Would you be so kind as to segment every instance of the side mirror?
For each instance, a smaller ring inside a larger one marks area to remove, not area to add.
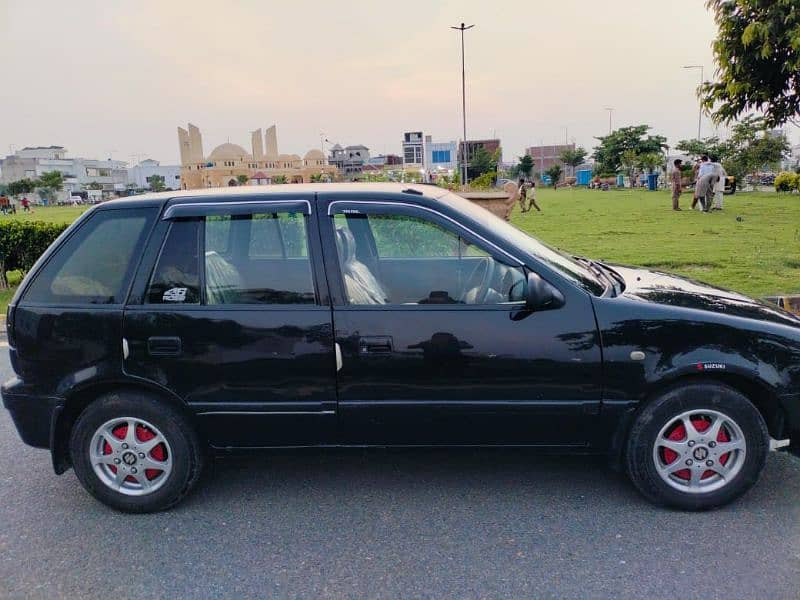
[[[564,298],[560,291],[540,277],[537,273],[529,272],[527,279],[527,289],[526,306],[529,310],[538,311],[552,309],[561,307],[564,303]]]

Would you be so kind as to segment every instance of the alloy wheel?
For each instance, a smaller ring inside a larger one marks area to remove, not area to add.
[[[653,458],[658,475],[672,487],[682,492],[695,494],[711,492],[721,488],[731,481],[741,470],[746,456],[746,442],[741,427],[730,417],[716,410],[698,409],[684,412],[669,420],[658,434],[653,449]]]
[[[172,470],[172,453],[166,437],[151,423],[135,417],[121,417],[107,421],[95,431],[88,450],[90,462],[97,477],[107,486],[117,492],[131,496],[141,496],[155,492],[165,484]]]

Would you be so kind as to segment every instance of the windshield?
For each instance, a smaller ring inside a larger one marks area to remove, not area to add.
[[[606,289],[606,283],[592,272],[588,267],[562,252],[534,238],[474,203],[450,192],[437,199],[465,214],[474,221],[496,232],[516,246],[529,252],[558,272],[592,294],[599,296],[603,294]]]

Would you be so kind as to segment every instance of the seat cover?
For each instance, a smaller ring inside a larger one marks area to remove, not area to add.
[[[336,239],[348,302],[356,305],[385,304],[389,301],[388,294],[366,265],[356,259],[356,245],[354,237],[348,229],[342,228],[336,228]]]

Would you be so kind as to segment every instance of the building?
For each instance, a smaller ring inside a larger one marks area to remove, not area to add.
[[[151,189],[151,180],[153,176],[159,176],[163,178],[163,184],[166,189],[171,189],[176,190],[182,188],[180,175],[181,171],[181,165],[160,165],[159,161],[150,159],[146,159],[137,164],[136,166],[128,168],[128,186],[138,189]]]
[[[462,140],[459,144],[458,149],[458,167],[460,173],[465,150],[466,150],[466,160],[469,166],[469,164],[476,151],[480,148],[484,150],[490,155],[498,154],[498,163],[502,162],[502,153],[501,140],[494,138],[490,139],[472,140],[467,140],[466,145]],[[479,174],[474,171],[468,166],[468,180],[472,179]]]
[[[353,145],[342,148],[340,144],[335,144],[330,150],[330,154],[328,160],[329,165],[336,167],[341,175],[347,178],[357,177],[363,170],[365,165],[370,164],[370,158],[369,149],[363,145]]]
[[[110,197],[124,190],[128,180],[127,165],[124,161],[87,159],[78,157],[67,157],[67,150],[62,146],[39,146],[35,147],[26,147],[3,159],[3,167],[0,182],[7,183],[25,178],[35,179],[48,172],[60,171],[65,179],[62,191],[57,196],[58,201],[64,200],[74,193],[80,192],[90,188],[99,188],[102,197]]]
[[[427,170],[433,173],[451,173],[457,170],[458,147],[456,141],[442,142],[432,142],[432,136],[425,136],[424,151],[424,163]]]
[[[525,149],[525,154],[531,156],[534,161],[534,172],[541,174],[553,166],[557,164],[564,167],[564,163],[562,162],[560,157],[563,152],[569,150],[575,150],[575,143],[558,145],[534,146]]]
[[[338,174],[336,167],[327,164],[323,153],[317,149],[310,150],[302,158],[295,154],[279,154],[275,124],[268,128],[263,136],[260,128],[251,133],[251,152],[247,152],[243,147],[232,143],[225,143],[214,148],[208,156],[204,154],[200,130],[190,122],[187,129],[177,127],[181,161],[181,188],[186,189],[232,186],[238,185],[241,178],[253,184],[269,184],[281,181],[288,183],[310,182],[314,176],[330,180]]]
[[[425,166],[424,140],[422,131],[416,132],[405,132],[402,145],[402,153],[403,163],[406,167],[423,169]]]

